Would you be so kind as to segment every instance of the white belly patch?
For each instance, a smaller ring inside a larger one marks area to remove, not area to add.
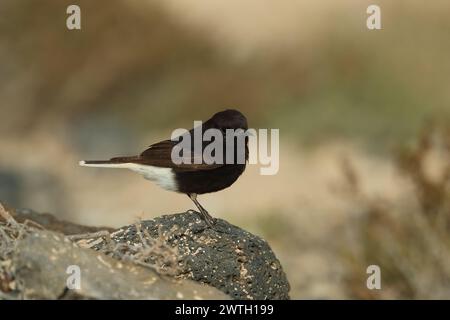
[[[176,182],[175,175],[171,168],[164,168],[152,166],[144,165],[130,163],[126,164],[127,168],[142,175],[145,179],[153,181],[158,185],[163,188],[167,190],[173,191],[177,191],[177,186]]]

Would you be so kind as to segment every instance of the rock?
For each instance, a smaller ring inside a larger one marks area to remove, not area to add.
[[[0,298],[76,299],[80,298],[105,299],[222,299],[226,298],[243,299],[289,299],[289,285],[280,263],[265,240],[218,218],[214,228],[209,228],[196,212],[192,211],[159,217],[115,230],[106,228],[86,227],[58,220],[51,215],[28,211],[5,210],[0,207],[0,261]],[[79,266],[81,273],[81,288],[77,290],[67,290],[67,268],[72,265]],[[36,222],[47,230],[41,231]],[[23,223],[28,219],[35,223]]]
[[[28,299],[129,299],[225,299],[230,298],[214,288],[187,280],[176,280],[161,276],[151,269],[138,266],[132,263],[117,260],[106,256],[93,250],[80,248],[70,241],[64,235],[46,231],[35,231],[18,242],[17,247],[12,259],[12,264],[15,269],[15,281],[21,284],[22,297]],[[80,288],[69,290],[66,285],[68,277],[72,275],[72,271],[67,274],[68,266],[79,266],[80,274]]]
[[[114,228],[85,226],[57,219],[53,215],[46,213],[41,213],[34,211],[30,209],[17,209],[7,208],[16,221],[23,223],[28,220],[31,221],[36,222],[47,230],[50,230],[62,233],[66,235],[78,234],[92,232],[96,232],[102,230],[112,231]]]
[[[266,241],[219,218],[213,229],[208,227],[204,221],[200,219],[197,213],[190,211],[183,213],[163,216],[139,223],[141,230],[148,232],[148,235],[155,239],[162,237],[170,246],[177,248],[181,267],[178,277],[189,279],[210,285],[220,290],[235,299],[289,299],[289,284],[280,264]],[[142,235],[138,234],[136,225],[132,225],[120,229],[112,234],[112,239],[119,243],[140,244]]]

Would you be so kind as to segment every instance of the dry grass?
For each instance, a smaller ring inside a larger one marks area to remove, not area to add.
[[[348,164],[346,167],[347,176],[352,196],[360,203],[361,213],[348,226],[346,244],[340,254],[346,268],[345,282],[349,296],[356,298],[370,298],[443,299],[449,297],[450,277],[450,128],[446,127],[427,126],[416,145],[401,151],[398,157],[397,166],[413,186],[413,196],[402,201],[394,202],[386,200],[383,196],[375,198],[365,196],[359,191],[361,182]],[[366,267],[371,264],[380,265],[382,277],[382,290],[367,290],[364,285],[367,278]]]
[[[104,231],[82,235],[71,236],[70,239],[82,239],[75,242],[81,247],[88,248],[92,248],[112,257],[124,261],[128,261],[154,270],[159,274],[171,276],[178,276],[182,271],[179,265],[179,256],[177,248],[169,245],[167,241],[168,235],[159,230],[159,234],[158,238],[152,238],[146,229],[142,229],[139,222],[134,225],[137,234],[140,240],[138,243],[116,242],[113,238],[125,230],[121,229],[113,233],[109,233],[108,231]]]
[[[21,285],[16,282],[14,278],[14,269],[12,265],[12,256],[16,248],[18,241],[24,237],[29,231],[29,227],[27,223],[22,224],[17,222],[3,206],[0,202],[0,278],[0,299],[4,298],[7,299],[14,298],[16,293],[21,291]]]
[[[103,230],[98,232],[67,236],[69,240],[73,241],[82,248],[91,249],[95,249],[107,255],[120,260],[130,262],[145,267],[150,268],[163,275],[174,276],[180,274],[179,257],[177,249],[167,244],[167,236],[160,231],[158,238],[154,239],[149,235],[147,230],[142,230],[140,223],[136,223],[135,228],[140,240],[140,243],[116,243],[111,237],[123,231],[122,229],[111,234],[108,230]],[[37,228],[43,228],[32,221],[26,221],[22,223],[17,222],[9,212],[0,204],[0,299],[14,299],[21,298],[21,293],[24,286],[15,280],[15,269],[12,261],[13,255],[20,240]]]

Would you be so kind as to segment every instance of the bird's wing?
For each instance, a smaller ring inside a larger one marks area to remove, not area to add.
[[[177,171],[187,171],[210,170],[223,166],[223,164],[209,164],[205,163],[204,157],[201,163],[195,163],[196,158],[198,162],[202,159],[202,154],[191,152],[192,154],[184,159],[181,164],[175,164],[172,160],[172,149],[179,142],[170,140],[165,140],[160,142],[159,142],[152,145],[138,156],[133,162],[142,164],[156,166],[161,167],[172,168]]]

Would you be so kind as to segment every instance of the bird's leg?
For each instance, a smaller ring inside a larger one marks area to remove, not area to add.
[[[201,214],[203,218],[208,225],[208,226],[213,227],[216,221],[207,211],[207,210],[203,208],[199,202],[197,200],[197,194],[193,193],[189,193],[188,195],[189,197],[194,203],[200,211]]]

